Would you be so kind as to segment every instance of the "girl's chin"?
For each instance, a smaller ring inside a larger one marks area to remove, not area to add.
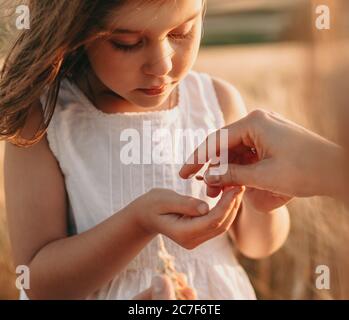
[[[140,97],[137,97],[137,99],[134,99],[134,103],[138,106],[145,109],[154,109],[160,107],[161,105],[166,103],[166,99],[168,98],[168,94],[164,95]]]
[[[137,104],[138,108],[139,106],[140,111],[154,111],[166,109],[168,108],[164,107],[160,107],[164,104],[160,103],[154,103],[150,104]]]

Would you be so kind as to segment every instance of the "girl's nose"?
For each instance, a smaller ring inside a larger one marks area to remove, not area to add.
[[[143,65],[143,71],[145,74],[159,77],[167,75],[171,71],[173,66],[172,62],[172,58],[174,54],[174,51],[167,39],[165,39],[151,51],[148,61]]]

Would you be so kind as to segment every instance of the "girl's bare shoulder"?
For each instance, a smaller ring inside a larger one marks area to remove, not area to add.
[[[46,161],[50,160],[54,162],[55,158],[52,152],[49,147],[46,132],[41,139],[36,143],[29,147],[18,147],[12,142],[7,141],[5,145],[5,151],[11,158],[26,159],[28,165],[40,165],[40,161]],[[29,107],[29,111],[28,116],[20,134],[21,138],[28,140],[34,137],[43,120],[43,108],[39,100]],[[33,163],[30,162],[32,159]]]
[[[43,114],[41,102],[39,100],[29,107],[29,113],[25,124],[22,130],[22,132],[21,136],[26,139],[28,139],[32,138],[35,134],[37,129],[39,128],[40,124],[43,120]]]
[[[237,89],[233,85],[226,81],[215,77],[212,77],[213,84],[215,89],[216,93],[226,124],[229,124],[238,120],[247,115],[247,111],[244,102],[241,95]]]

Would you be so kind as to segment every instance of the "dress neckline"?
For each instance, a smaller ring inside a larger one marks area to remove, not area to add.
[[[183,103],[184,101],[183,97],[184,93],[183,80],[178,84],[178,94],[177,105],[170,109],[150,111],[138,112],[127,112],[107,113],[102,111],[94,106],[84,93],[75,83],[71,81],[67,77],[62,81],[83,104],[83,107],[89,112],[97,117],[107,119],[135,119],[140,118],[143,120],[149,119],[150,120],[162,120],[165,118],[172,118],[176,116],[183,107]]]

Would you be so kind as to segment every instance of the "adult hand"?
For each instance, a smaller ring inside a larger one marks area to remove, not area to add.
[[[175,292],[171,281],[167,276],[163,275],[158,275],[153,277],[151,286],[147,289],[134,297],[133,300],[175,300]]]
[[[242,185],[283,195],[304,197],[318,195],[338,196],[343,190],[344,180],[343,170],[345,161],[344,150],[339,146],[300,126],[285,119],[277,114],[257,109],[244,118],[213,133],[217,137],[216,150],[207,150],[207,161],[214,158],[221,150],[217,133],[222,130],[228,130],[228,146],[224,146],[229,149],[229,168],[224,175],[211,175],[209,170],[205,172],[204,179],[211,190],[218,189],[231,185]],[[203,167],[204,163],[199,163],[199,149],[208,145],[211,137],[209,137],[195,151],[181,169],[179,175],[186,180],[191,177]],[[239,159],[238,163],[234,160]]]

